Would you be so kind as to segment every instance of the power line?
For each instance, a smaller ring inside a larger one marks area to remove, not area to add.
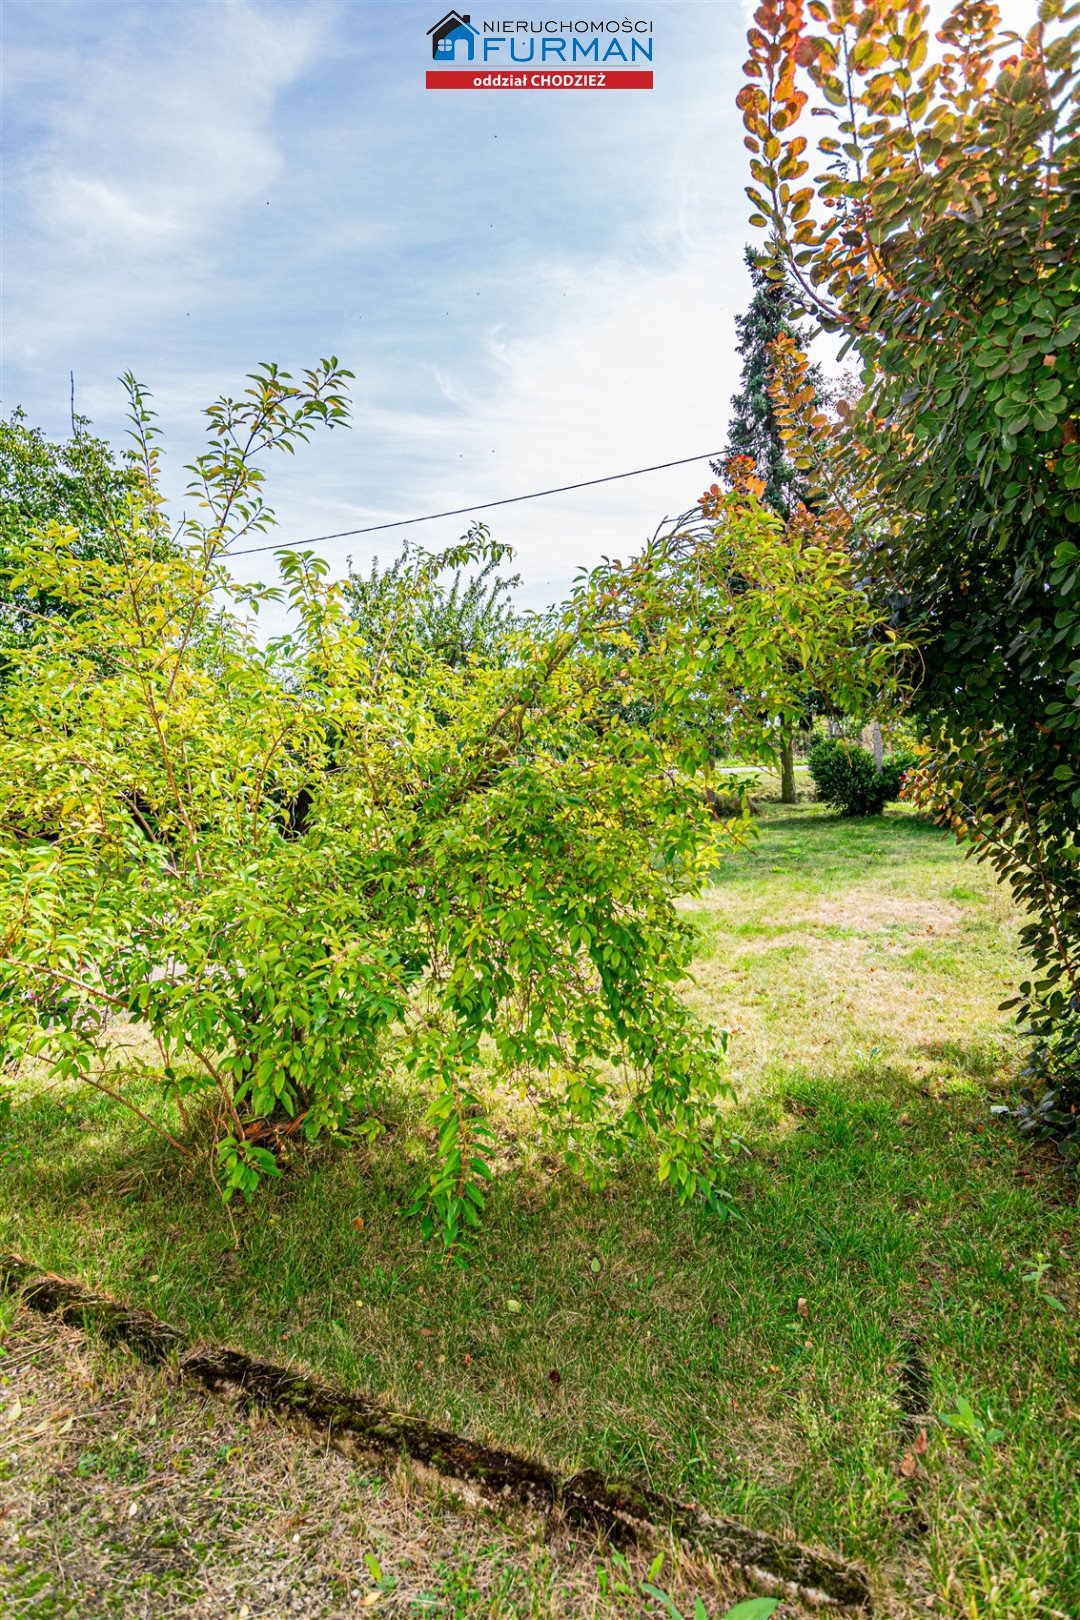
[[[342,538],[350,538],[445,518],[454,517],[576,490],[683,465],[718,456],[720,452],[714,451],[620,473],[555,487],[522,495],[479,503],[455,509],[297,540],[278,542],[228,553],[230,557],[258,554],[303,546],[315,545]]]

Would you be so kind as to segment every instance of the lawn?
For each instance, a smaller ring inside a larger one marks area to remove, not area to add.
[[[407,1097],[389,1111],[381,1141],[297,1150],[281,1181],[238,1217],[240,1245],[202,1168],[189,1174],[149,1130],[95,1094],[23,1085],[0,1149],[0,1246],[146,1306],[202,1337],[289,1360],[477,1437],[538,1455],[563,1471],[586,1467],[647,1482],[763,1528],[785,1531],[866,1562],[890,1612],[1060,1620],[1080,1614],[1080,1385],[1076,1189],[1049,1150],[1026,1147],[987,1110],[1015,1072],[1019,1049],[999,1003],[1019,974],[1015,912],[990,875],[904,808],[867,822],[844,822],[813,804],[764,806],[751,847],[724,860],[710,889],[689,907],[701,938],[689,997],[731,1031],[732,1118],[747,1150],[733,1171],[740,1219],[725,1223],[679,1207],[642,1167],[594,1193],[543,1159],[521,1122],[505,1122],[497,1183],[468,1269],[444,1268],[401,1214],[427,1152]]]

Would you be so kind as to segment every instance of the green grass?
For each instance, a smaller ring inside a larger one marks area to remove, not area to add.
[[[701,934],[691,998],[732,1031],[733,1119],[749,1150],[734,1172],[741,1219],[726,1225],[678,1206],[642,1168],[593,1194],[507,1134],[488,1215],[468,1270],[442,1269],[400,1214],[428,1152],[405,1109],[376,1149],[327,1146],[296,1154],[283,1180],[238,1218],[243,1241],[234,1253],[227,1216],[200,1171],[187,1175],[143,1126],[93,1094],[30,1090],[14,1108],[15,1144],[0,1151],[0,1244],[140,1303],[204,1336],[298,1363],[480,1438],[538,1454],[566,1471],[584,1466],[642,1480],[723,1513],[864,1559],[900,1611],[1007,1620],[1080,1614],[1079,1399],[1075,1190],[1047,1151],[1025,1147],[987,1112],[1015,1065],[1014,1036],[997,1004],[1017,977],[1016,916],[989,874],[904,810],[861,824],[803,806],[765,809],[754,846],[727,861],[692,912]],[[930,1418],[924,1454],[904,1405],[949,1415],[962,1397],[1002,1439],[993,1445]],[[1023,1279],[1041,1255],[1050,1263],[1040,1286]]]

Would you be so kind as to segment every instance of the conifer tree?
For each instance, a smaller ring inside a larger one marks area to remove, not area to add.
[[[789,319],[790,301],[785,282],[771,280],[751,249],[745,248],[745,258],[754,292],[746,313],[735,317],[738,353],[743,359],[740,390],[731,400],[732,410],[726,447],[720,460],[712,464],[716,474],[723,476],[727,463],[734,457],[751,457],[757,474],[765,483],[764,501],[786,520],[796,502],[805,499],[805,486],[787,455],[769,391],[771,367],[770,347],[781,334],[797,339],[797,334]]]
[[[731,459],[746,457],[753,459],[756,475],[766,484],[762,500],[786,521],[807,497],[806,483],[787,455],[770,393],[772,361],[769,347],[782,335],[798,340],[798,335],[789,318],[790,296],[785,282],[772,280],[749,247],[744,252],[754,292],[746,313],[736,316],[737,350],[743,361],[740,392],[733,396],[727,443],[721,458],[711,466],[722,478]],[[795,803],[797,798],[794,775],[793,737],[789,728],[782,735],[780,749],[782,803]],[[809,381],[820,393],[821,379],[816,366],[809,372]]]

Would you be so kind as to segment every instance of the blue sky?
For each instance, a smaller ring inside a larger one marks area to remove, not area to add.
[[[401,0],[2,0],[5,139],[3,336],[0,399],[59,437],[67,426],[69,371],[75,372],[78,405],[109,438],[124,431],[117,376],[129,367],[152,390],[166,435],[174,487],[200,433],[199,410],[261,359],[299,368],[332,351],[356,373],[354,426],[273,467],[269,488],[285,539],[504,496],[718,448],[738,375],[732,318],[747,300],[744,147],[735,101],[745,49],[743,0],[658,0],[617,15],[654,18],[655,88],[650,92],[427,92],[428,30],[444,7]],[[689,507],[707,480],[705,464],[493,513],[492,529],[515,548],[528,603],[550,601],[584,564],[635,549],[663,516]],[[495,13],[473,0],[472,16],[615,18],[610,6],[513,4]],[[457,519],[409,531],[430,545],[449,543],[464,525]],[[345,541],[323,548],[335,563],[372,554],[371,542]],[[261,557],[236,563],[241,577],[267,577],[273,565]],[[401,539],[391,530],[377,549],[391,555]]]

